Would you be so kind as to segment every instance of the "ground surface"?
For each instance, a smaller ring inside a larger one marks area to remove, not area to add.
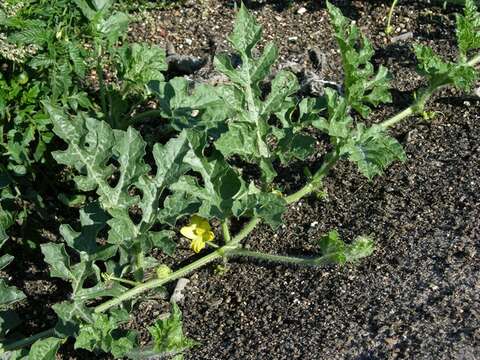
[[[262,225],[246,240],[250,248],[281,254],[312,254],[315,250],[315,241],[324,233],[336,227],[346,240],[361,234],[370,234],[376,239],[377,249],[374,255],[357,265],[322,269],[301,269],[235,260],[223,276],[215,275],[211,266],[191,275],[182,306],[186,334],[202,343],[186,359],[304,359],[480,359],[480,103],[474,99],[466,100],[447,90],[429,106],[439,112],[433,122],[427,123],[412,119],[392,131],[406,148],[408,158],[405,163],[392,166],[384,176],[368,182],[348,163],[339,163],[325,182],[327,195],[324,199],[307,199],[291,206],[284,218],[284,226],[274,231]],[[411,46],[415,41],[428,44],[448,58],[454,56],[454,9],[415,4],[400,6],[394,18],[395,35],[412,32],[413,38],[393,43],[383,35],[387,7],[382,2],[336,2],[373,40],[376,50],[375,63],[387,65],[392,72],[395,103],[376,111],[373,121],[379,121],[403,108],[421,83],[414,71],[415,64]],[[280,66],[293,62],[310,71],[315,71],[328,80],[339,80],[339,59],[323,2],[301,0],[286,10],[272,1],[254,6],[256,18],[264,25],[265,39],[276,41],[281,51]],[[180,54],[209,57],[214,51],[229,51],[225,39],[232,26],[234,11],[227,1],[205,0],[162,11],[151,11],[132,27],[130,37],[168,46]],[[33,320],[46,308],[33,302],[59,302],[64,296],[61,283],[49,282],[46,269],[36,270],[34,265],[28,279],[11,280],[35,300],[28,305],[37,312],[28,324],[32,330],[45,327]],[[141,305],[132,326],[143,328],[150,323],[166,308],[166,304],[148,302]],[[304,180],[300,165],[281,171],[286,194],[299,188]],[[306,50],[315,46],[325,55],[327,65],[315,70]],[[70,352],[63,358],[88,359],[91,354]],[[207,66],[191,76],[208,77],[211,71]],[[47,312],[46,319],[52,323],[54,315]],[[304,6],[307,11],[301,15],[297,11]],[[35,259],[28,259],[24,264],[35,263]]]

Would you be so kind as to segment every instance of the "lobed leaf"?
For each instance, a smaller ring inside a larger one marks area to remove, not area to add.
[[[361,236],[355,239],[352,244],[347,244],[341,239],[337,230],[333,230],[321,237],[318,243],[322,254],[322,258],[328,258],[330,262],[341,264],[344,264],[348,262],[354,262],[360,259],[371,255],[374,250],[374,245],[373,240],[365,236]]]
[[[38,340],[32,345],[30,351],[28,355],[28,360],[55,360],[57,352],[60,346],[65,340],[57,338],[50,337],[44,339]]]
[[[117,248],[127,255],[120,260],[128,264],[128,257],[141,257],[140,253],[148,250],[153,246],[157,246],[170,255],[175,245],[169,237],[159,241],[159,232],[149,232],[157,221],[161,207],[159,200],[163,191],[191,168],[184,160],[191,147],[184,131],[178,137],[170,139],[165,145],[156,144],[153,149],[153,155],[156,165],[156,174],[150,174],[150,166],[145,163],[145,143],[137,130],[129,127],[126,131],[112,130],[106,122],[95,120],[80,112],[72,121],[60,110],[47,104],[46,107],[50,114],[54,128],[54,132],[68,144],[67,150],[53,152],[54,158],[60,163],[73,167],[78,174],[74,179],[80,189],[86,191],[95,190],[99,196],[98,205],[111,217],[105,222],[109,227],[108,242],[115,246],[96,248],[95,238],[103,225],[100,212],[95,216],[93,208],[88,211],[93,211],[88,217],[84,212],[83,230],[78,234],[66,225],[62,227],[63,234],[69,244],[81,253],[83,260],[107,259],[115,254]],[[131,216],[132,208],[141,210],[139,219],[134,222]],[[147,264],[139,259],[138,264]]]
[[[163,72],[167,70],[166,55],[165,51],[161,48],[154,45],[152,46],[145,44],[133,43],[135,44],[126,44],[117,50],[119,57],[119,77],[124,81],[122,95],[125,96],[130,93],[143,93],[148,89],[147,85],[152,81],[164,82]]]
[[[353,120],[348,112],[348,104],[345,98],[339,96],[336,91],[327,88],[325,91],[325,96],[327,101],[328,119],[323,118],[321,117],[316,120],[312,121],[312,125],[332,137],[342,139],[346,139],[350,137]]]
[[[356,25],[351,23],[342,13],[338,8],[327,2],[328,9],[342,57],[342,61],[344,72],[344,89],[347,102],[354,109],[364,118],[368,117],[371,105],[376,106],[382,103],[386,103],[391,102],[392,98],[389,90],[390,87],[387,69],[382,66],[375,72],[371,59],[375,53],[372,45],[368,39],[362,34]]]
[[[128,313],[125,309],[111,311],[111,315],[93,313],[91,323],[82,323],[79,328],[79,332],[74,345],[75,349],[79,348],[91,351],[100,350],[107,352],[111,352],[115,358],[122,358],[136,346],[137,340],[137,336],[135,332],[131,331],[121,331],[118,326],[128,321],[129,317]]]
[[[456,20],[456,34],[459,48],[462,56],[466,57],[468,51],[480,48],[480,14],[474,0],[466,0],[465,2],[464,15],[457,15]]]
[[[406,161],[406,155],[400,143],[395,139],[385,133],[384,129],[375,125],[369,128],[365,128],[364,124],[359,124],[356,130],[352,133],[352,137],[348,139],[340,149],[340,155],[347,155],[350,161],[356,163],[361,173],[369,179],[381,174],[395,160]]]
[[[426,76],[432,86],[439,86],[451,84],[461,89],[468,90],[472,88],[478,76],[474,67],[463,62],[457,63],[446,62],[433,52],[431,48],[421,45],[415,45],[414,48],[418,63],[418,69],[421,75]]]
[[[151,334],[154,346],[154,350],[159,354],[168,353],[179,353],[196,345],[198,343],[184,336],[182,325],[182,314],[177,304],[172,302],[172,309],[170,317],[158,321],[148,328],[149,333]]]
[[[242,56],[251,57],[251,51],[261,38],[262,28],[256,21],[254,16],[250,14],[242,2],[241,6],[236,16],[234,29],[228,38],[233,46]]]
[[[23,292],[12,286],[8,286],[4,280],[0,278],[0,306],[8,306],[18,301],[22,300],[26,297]]]

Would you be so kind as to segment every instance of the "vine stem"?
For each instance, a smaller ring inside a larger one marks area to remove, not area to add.
[[[144,292],[161,286],[169,282],[184,276],[197,269],[217,259],[232,256],[244,256],[273,261],[286,262],[298,264],[304,264],[307,259],[287,257],[279,255],[266,254],[248,250],[240,249],[240,243],[262,220],[257,217],[252,217],[240,231],[228,244],[209,254],[174,272],[167,277],[160,279],[154,279],[141,284],[127,291],[116,298],[107,301],[94,308],[95,313],[101,313],[106,311],[111,308]],[[290,195],[285,198],[288,205],[315,191],[322,180],[340,158],[337,147],[333,150],[327,154],[325,162],[306,185],[296,192]],[[420,105],[424,104],[438,87],[430,90],[426,89],[415,103],[389,119],[388,119],[378,125],[386,129],[396,124],[404,119],[417,113]],[[10,351],[30,345],[36,341],[43,338],[56,335],[53,328],[52,328],[4,346],[3,350]],[[480,54],[478,54],[466,63],[469,65],[474,66],[480,63]]]
[[[327,264],[331,262],[331,257],[327,256],[320,257],[314,258],[307,258],[287,256],[280,255],[270,254],[254,251],[243,249],[231,249],[226,254],[227,257],[237,257],[235,256],[247,257],[273,262],[282,263],[305,266],[319,266]]]
[[[229,228],[229,221],[228,219],[224,219],[226,220],[222,222],[222,230],[225,243],[229,243],[231,240],[231,236]]]
[[[128,300],[144,292],[161,286],[169,282],[184,276],[197,269],[217,259],[222,257],[224,251],[221,251],[226,247],[223,247],[195,261],[172,273],[167,277],[160,279],[154,279],[141,284],[125,292],[119,296],[103,303],[94,308],[94,313],[100,313],[104,312],[110,308],[120,304],[124,301]]]
[[[389,35],[393,32],[393,29],[391,25],[391,22],[393,15],[394,10],[397,4],[398,0],[394,0],[389,10],[387,21],[387,26],[385,30],[386,34]]]

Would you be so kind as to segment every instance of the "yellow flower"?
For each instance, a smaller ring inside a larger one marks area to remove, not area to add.
[[[180,233],[188,239],[192,240],[190,246],[193,251],[197,253],[201,251],[205,246],[206,242],[214,240],[214,235],[212,231],[211,232],[211,227],[207,219],[201,217],[194,214],[191,218],[190,223],[186,226],[181,228]]]

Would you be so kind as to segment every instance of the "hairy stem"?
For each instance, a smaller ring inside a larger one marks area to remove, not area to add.
[[[231,241],[231,237],[229,227],[229,221],[227,218],[226,220],[222,222],[222,230],[225,243],[229,243]]]
[[[113,281],[117,281],[117,282],[126,284],[132,286],[136,286],[140,284],[139,282],[133,281],[126,279],[120,278],[113,276],[109,276],[109,280]]]
[[[394,10],[398,2],[398,0],[394,0],[389,10],[387,22],[387,25],[385,31],[387,35],[390,35],[393,31],[393,27],[391,26],[391,22]]]
[[[217,250],[172,273],[167,277],[160,279],[154,279],[141,284],[129,290],[117,297],[103,303],[94,308],[95,313],[101,313],[111,308],[120,304],[124,301],[131,299],[144,292],[161,286],[167,283],[182,277],[199,268],[217,259],[222,257],[221,251]]]
[[[331,258],[327,256],[320,257],[314,258],[307,258],[286,256],[280,255],[270,254],[254,251],[243,249],[233,249],[226,252],[226,257],[237,257],[237,256],[253,258],[266,261],[280,263],[297,265],[304,266],[318,266],[325,265],[331,262]]]
[[[320,184],[321,180],[326,177],[326,176],[331,169],[336,163],[339,159],[339,150],[336,146],[336,148],[326,155],[326,159],[318,171],[313,175],[312,180],[308,182],[305,186],[298,191],[286,197],[287,204],[295,202],[307,195],[316,190]]]
[[[412,105],[402,111],[389,119],[381,123],[380,122],[380,126],[386,129],[387,128],[392,126],[408,117],[412,116],[415,112],[416,107]]]
[[[232,244],[235,245],[237,244],[247,236],[261,221],[261,219],[257,217],[254,217],[250,219],[250,220],[240,231],[231,241]]]

